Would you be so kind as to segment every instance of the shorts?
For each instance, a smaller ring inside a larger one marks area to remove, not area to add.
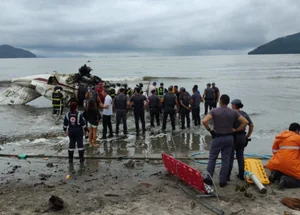
[[[98,125],[95,125],[88,123],[88,127],[91,128],[98,128]]]

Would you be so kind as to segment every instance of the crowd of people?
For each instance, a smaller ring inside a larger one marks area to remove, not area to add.
[[[162,82],[158,88],[156,82],[153,82],[149,89],[149,97],[142,92],[141,87],[135,87],[133,94],[130,98],[125,88],[121,87],[115,92],[113,99],[110,91],[102,88],[101,97],[91,91],[86,95],[87,103],[84,113],[82,115],[78,112],[77,103],[72,103],[69,111],[64,118],[64,130],[67,131],[70,139],[69,152],[69,161],[73,163],[73,157],[76,141],[79,152],[80,162],[84,161],[83,152],[83,131],[89,131],[88,139],[91,146],[95,146],[97,137],[97,128],[102,118],[103,129],[101,139],[106,139],[120,134],[120,124],[122,121],[123,127],[123,133],[127,135],[127,111],[132,108],[133,112],[136,131],[138,135],[140,131],[140,120],[143,133],[146,131],[145,113],[145,109],[149,110],[150,114],[150,126],[153,127],[162,125],[162,131],[166,130],[166,126],[167,118],[170,117],[172,130],[175,130],[175,126],[176,114],[181,120],[181,129],[189,128],[191,125],[190,112],[195,126],[200,126],[201,122],[200,117],[200,103],[204,102],[205,109],[202,123],[207,130],[211,133],[212,141],[210,148],[207,169],[208,173],[204,180],[206,184],[211,185],[217,159],[221,151],[222,162],[219,179],[220,187],[225,187],[231,179],[231,175],[234,159],[235,152],[238,164],[238,172],[237,176],[240,180],[244,180],[244,150],[250,140],[254,125],[252,121],[246,112],[242,111],[243,105],[241,99],[235,99],[230,102],[230,97],[224,93],[221,97],[220,92],[214,83],[208,84],[202,95],[200,93],[196,84],[192,89],[192,94],[189,94],[184,87],[169,86],[167,90]],[[279,180],[280,187],[300,187],[299,153],[300,145],[300,125],[293,123],[288,130],[277,136],[273,147],[274,155],[266,167],[272,170],[271,181]],[[113,130],[111,118],[115,111],[116,117],[116,121],[115,134]],[[213,128],[210,127],[209,121],[213,121]],[[104,109],[101,117],[99,109]],[[293,163],[293,166],[288,167],[288,163]],[[231,102],[231,108],[227,107]],[[286,156],[291,156],[286,160]],[[291,151],[294,149],[298,151]]]

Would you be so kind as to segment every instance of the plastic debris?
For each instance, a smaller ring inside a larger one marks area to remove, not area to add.
[[[17,157],[20,159],[26,159],[27,157],[27,155],[25,154],[21,154]]]

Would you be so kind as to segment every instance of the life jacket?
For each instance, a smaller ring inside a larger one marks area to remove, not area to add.
[[[269,162],[266,165],[267,168],[271,170],[276,170],[281,172],[284,174],[294,178],[300,179],[300,135],[299,135],[294,132],[290,131],[284,131],[277,135],[272,147],[273,153],[273,155]]]
[[[55,91],[54,93],[53,91],[52,98],[52,104],[53,108],[58,108],[58,109],[63,106],[63,100],[62,102],[63,98],[63,94],[59,91]]]

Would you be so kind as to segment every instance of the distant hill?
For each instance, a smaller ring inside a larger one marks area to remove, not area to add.
[[[248,53],[249,55],[254,54],[299,54],[300,52],[300,33],[295,33],[297,34],[289,35],[284,37],[278,38],[257,48],[252,51]]]
[[[1,45],[0,48],[0,58],[36,58],[36,55],[26,50],[21,49],[12,47],[13,46],[5,45]]]

